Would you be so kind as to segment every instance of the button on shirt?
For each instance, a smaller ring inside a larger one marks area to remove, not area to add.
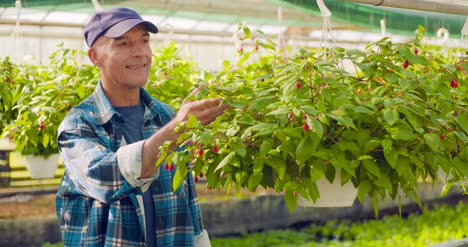
[[[204,234],[201,211],[199,205],[192,176],[189,172],[187,178],[177,191],[172,192],[172,179],[175,173],[163,170],[163,166],[149,178],[140,179],[143,140],[127,144],[124,137],[124,117],[115,110],[105,96],[100,82],[94,93],[83,102],[71,110],[59,128],[58,143],[62,161],[64,162],[65,172],[56,197],[56,209],[63,240],[65,246],[145,246],[145,220],[143,216],[143,208],[142,191],[151,191],[154,213],[156,246],[193,246],[199,236]],[[151,98],[144,90],[140,89],[141,101],[144,106],[144,114],[142,132],[143,139],[147,139],[172,119],[174,113],[168,106]]]

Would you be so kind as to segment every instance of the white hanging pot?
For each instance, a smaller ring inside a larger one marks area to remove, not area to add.
[[[24,159],[24,163],[32,179],[42,179],[51,178],[55,177],[55,173],[58,166],[59,154],[53,154],[46,158],[42,156],[25,155]]]
[[[316,182],[320,195],[315,203],[311,200],[304,198],[299,194],[297,204],[298,206],[307,207],[351,207],[356,199],[358,190],[354,186],[351,181],[341,186],[341,177],[339,173],[331,184],[325,177],[321,179]]]

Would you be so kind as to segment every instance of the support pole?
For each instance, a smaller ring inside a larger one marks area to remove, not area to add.
[[[407,9],[423,11],[442,13],[459,15],[468,16],[468,4],[466,1],[456,0],[433,1],[425,0],[341,0],[343,1],[356,3],[367,4],[377,6],[382,6]]]

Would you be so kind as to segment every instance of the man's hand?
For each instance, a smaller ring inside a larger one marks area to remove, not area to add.
[[[221,99],[207,99],[203,100],[190,102],[184,102],[181,106],[179,111],[173,120],[177,123],[181,123],[181,124],[185,123],[188,119],[191,114],[197,119],[204,125],[206,125],[212,122],[219,116],[223,114],[225,110],[230,106],[226,105],[221,105]]]

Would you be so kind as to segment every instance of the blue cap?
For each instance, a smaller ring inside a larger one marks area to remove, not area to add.
[[[154,33],[158,33],[158,28],[152,23],[148,21],[143,20],[141,16],[135,11],[127,8],[116,8],[108,10],[99,12],[93,15],[87,24],[84,29],[84,36],[87,44],[90,48],[98,38],[103,35],[110,38],[115,38],[120,37],[130,30],[130,29],[139,24],[143,24],[148,32]]]

